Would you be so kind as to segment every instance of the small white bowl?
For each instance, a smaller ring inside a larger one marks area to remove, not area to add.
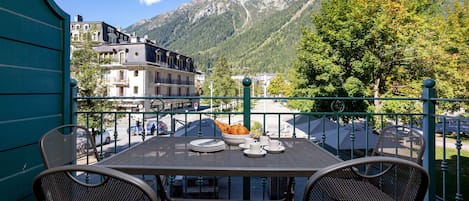
[[[233,145],[237,145],[241,144],[245,142],[245,138],[247,137],[251,137],[253,135],[249,134],[232,134],[222,133],[222,136],[224,140],[227,144]]]

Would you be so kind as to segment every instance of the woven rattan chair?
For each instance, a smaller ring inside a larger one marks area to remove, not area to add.
[[[373,151],[373,156],[387,156],[396,157],[409,160],[422,164],[422,158],[425,148],[425,140],[422,131],[415,128],[411,128],[406,126],[398,125],[392,125],[384,128],[380,134],[378,141]]]
[[[327,167],[313,175],[308,181],[305,187],[303,200],[306,201],[353,200],[380,201],[404,201],[423,200],[428,189],[429,177],[427,172],[418,164],[408,160],[393,157],[373,156],[371,157],[361,158],[349,160]]]
[[[33,191],[35,196],[38,201],[66,200],[73,201],[157,201],[157,195],[149,185],[142,180],[122,172],[108,168],[95,166],[81,165],[68,165],[58,167],[50,168],[40,173],[33,181]]]
[[[50,168],[65,165],[75,164],[77,162],[76,160],[82,156],[92,154],[96,160],[100,159],[95,145],[94,138],[86,127],[75,125],[69,124],[71,125],[63,125],[55,128],[49,131],[40,138],[39,145],[40,150],[43,161],[46,168]],[[78,135],[83,136],[83,138],[79,138]]]

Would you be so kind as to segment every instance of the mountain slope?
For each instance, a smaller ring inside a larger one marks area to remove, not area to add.
[[[148,35],[149,39],[155,40],[158,45],[184,54],[194,58],[199,69],[204,71],[210,68],[219,57],[223,56],[233,65],[233,69],[242,73],[241,69],[246,69],[250,72],[278,72],[290,67],[295,58],[295,45],[300,36],[300,26],[312,27],[310,17],[312,13],[318,10],[318,3],[313,0],[194,0],[171,12],[157,16],[149,20],[142,21],[128,27],[124,30],[130,33],[134,32],[138,35]]]

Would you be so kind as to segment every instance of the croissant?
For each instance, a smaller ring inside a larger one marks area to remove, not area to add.
[[[220,129],[222,133],[226,133],[236,135],[245,135],[250,133],[248,129],[239,123],[232,125],[215,120],[214,123],[215,121],[216,126]]]

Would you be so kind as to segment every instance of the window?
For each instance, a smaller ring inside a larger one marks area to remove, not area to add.
[[[181,75],[178,75],[178,84],[182,84]]]
[[[138,77],[139,74],[137,69],[136,71],[135,69],[134,73],[134,77]]]
[[[124,50],[123,52],[122,50],[119,54],[119,63],[121,64],[126,63],[125,54]]]
[[[156,50],[155,52],[156,56],[156,62],[160,62],[162,58],[161,59],[161,54],[160,50]]]
[[[178,89],[178,96],[182,96],[182,91],[180,87]]]
[[[168,87],[168,89],[167,93],[168,91],[167,95],[170,96],[171,96],[171,94],[172,88],[170,87]]]
[[[189,88],[186,88],[186,95],[189,96],[190,95],[189,92]]]
[[[124,87],[120,87],[118,88],[119,92],[118,90],[118,96],[124,96]]]
[[[156,72],[155,75],[155,76],[154,80],[155,78],[154,82],[156,83],[159,83],[160,81],[160,72]]]
[[[87,24],[86,23],[83,27],[85,31],[88,31],[89,29],[89,25]]]
[[[168,67],[169,65],[172,69],[173,65],[173,57],[169,56],[168,59],[167,64],[168,62]]]
[[[157,96],[161,95],[161,90],[159,86],[155,87],[155,95],[157,95]]]
[[[138,86],[134,86],[134,94],[138,94]]]
[[[124,80],[125,79],[124,72],[125,71],[121,70],[119,72],[119,80]]]
[[[170,85],[172,82],[172,75],[170,74],[168,74],[168,81]]]
[[[92,35],[92,40],[94,41],[98,41],[99,32],[94,32]]]

